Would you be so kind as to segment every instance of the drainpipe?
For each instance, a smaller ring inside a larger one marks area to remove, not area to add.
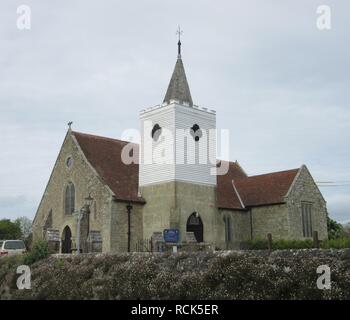
[[[128,215],[128,233],[127,231],[128,240],[127,247],[129,253],[131,250],[131,212],[132,208],[133,208],[131,204],[129,203],[126,207]]]
[[[252,209],[249,210],[250,214],[250,226],[251,230],[250,228],[251,234],[251,240],[253,240],[253,220],[252,213]]]

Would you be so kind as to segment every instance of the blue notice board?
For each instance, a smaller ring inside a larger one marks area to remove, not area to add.
[[[163,232],[164,237],[164,241],[170,243],[178,243],[179,241],[179,229],[165,229]]]

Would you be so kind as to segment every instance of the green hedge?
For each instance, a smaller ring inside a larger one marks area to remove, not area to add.
[[[335,248],[337,249],[350,248],[350,237],[342,237],[344,238],[339,238],[335,239],[325,240],[321,242],[321,248],[326,249]]]
[[[298,249],[309,249],[314,248],[313,241],[309,239],[304,240],[274,240],[272,243],[272,250]],[[350,248],[350,238],[346,237],[345,238],[341,238],[328,240],[324,240],[320,242],[320,248],[327,249],[333,248],[337,249],[341,249]],[[264,250],[268,249],[268,241],[264,239],[257,239],[255,240],[251,240],[243,243],[243,248],[249,250]]]

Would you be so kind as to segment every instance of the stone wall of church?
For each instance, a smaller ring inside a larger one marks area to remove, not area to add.
[[[304,202],[312,204],[311,220],[312,222],[312,230],[318,232],[319,239],[327,239],[328,235],[327,230],[327,212],[326,203],[322,195],[307,168],[303,166],[289,193],[285,198],[286,204],[255,207],[251,209],[252,215],[253,238],[266,238],[267,233],[271,233],[274,239],[305,239],[303,235],[302,216],[302,203]]]
[[[128,213],[126,207],[127,203],[123,202],[113,201],[112,206],[112,210],[110,230],[111,236],[111,243],[110,252],[127,252],[128,248]],[[130,218],[130,232],[131,240],[130,247],[131,251],[137,251],[138,240],[143,240],[142,213],[143,205],[135,203],[133,203]]]
[[[220,210],[220,216],[224,222],[224,217],[230,217],[231,226],[230,224],[232,239],[231,241],[225,241],[225,243],[217,243],[218,247],[224,249],[239,249],[241,242],[250,240],[252,235],[251,231],[251,227],[250,212],[246,211],[234,210]],[[225,223],[220,223],[218,227],[220,233],[225,234]]]
[[[147,238],[151,237],[153,232],[161,232],[167,228],[176,228],[180,230],[180,235],[181,241],[185,241],[185,237],[187,221],[189,217],[193,212],[197,212],[202,220],[203,224],[203,237],[204,242],[222,242],[225,240],[223,232],[223,221],[216,207],[216,194],[215,187],[207,185],[202,185],[177,181],[173,181],[160,184],[152,185],[141,187],[141,193],[146,202],[143,209],[143,235]]]
[[[311,203],[312,205],[311,217],[312,223],[312,231],[318,231],[319,239],[328,239],[327,224],[327,211],[326,202],[323,197],[306,166],[302,166],[300,173],[286,198],[286,201],[288,206],[290,226],[290,238],[297,239],[303,239],[302,216],[302,212],[301,207],[303,202]]]
[[[68,132],[59,154],[47,186],[37,212],[33,225],[33,233],[34,241],[44,237],[44,229],[45,223],[50,211],[52,210],[52,228],[59,230],[62,236],[63,229],[67,226],[71,229],[73,241],[73,247],[76,235],[77,225],[76,219],[71,215],[66,215],[64,208],[65,188],[70,181],[75,185],[75,209],[78,210],[84,205],[84,199],[90,194],[95,199],[91,209],[90,218],[90,230],[100,231],[102,236],[103,244],[103,251],[110,251],[110,242],[111,194],[107,188],[100,180],[93,170],[76,144],[73,137]],[[71,168],[68,168],[66,163],[69,156],[73,160]]]
[[[180,229],[180,235],[182,235],[182,240],[185,240],[184,236],[186,232],[186,227],[188,219],[194,212],[198,212],[203,224],[203,241],[209,243],[221,242],[224,238],[223,232],[219,232],[222,230],[223,221],[218,212],[216,205],[216,188],[209,185],[205,185],[189,183],[177,181],[175,186],[176,188],[176,210],[172,212],[171,219],[174,226]]]
[[[140,191],[143,198],[145,199],[146,203],[143,207],[143,236],[146,238],[150,238],[154,232],[162,232],[165,228],[175,227],[174,223],[170,223],[170,213],[175,210],[175,182],[169,182],[167,183],[157,184],[140,187]]]
[[[253,239],[266,239],[268,233],[272,234],[273,239],[289,239],[289,220],[288,209],[286,204],[277,204],[273,205],[269,205],[251,208],[252,224],[252,229]]]

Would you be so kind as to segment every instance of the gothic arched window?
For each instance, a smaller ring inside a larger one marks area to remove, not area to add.
[[[231,242],[232,240],[232,230],[231,221],[231,217],[227,216],[224,217],[225,231],[225,238],[226,242]]]
[[[73,183],[69,183],[66,187],[65,194],[65,214],[70,215],[68,214],[72,214],[75,210],[75,188]]]

